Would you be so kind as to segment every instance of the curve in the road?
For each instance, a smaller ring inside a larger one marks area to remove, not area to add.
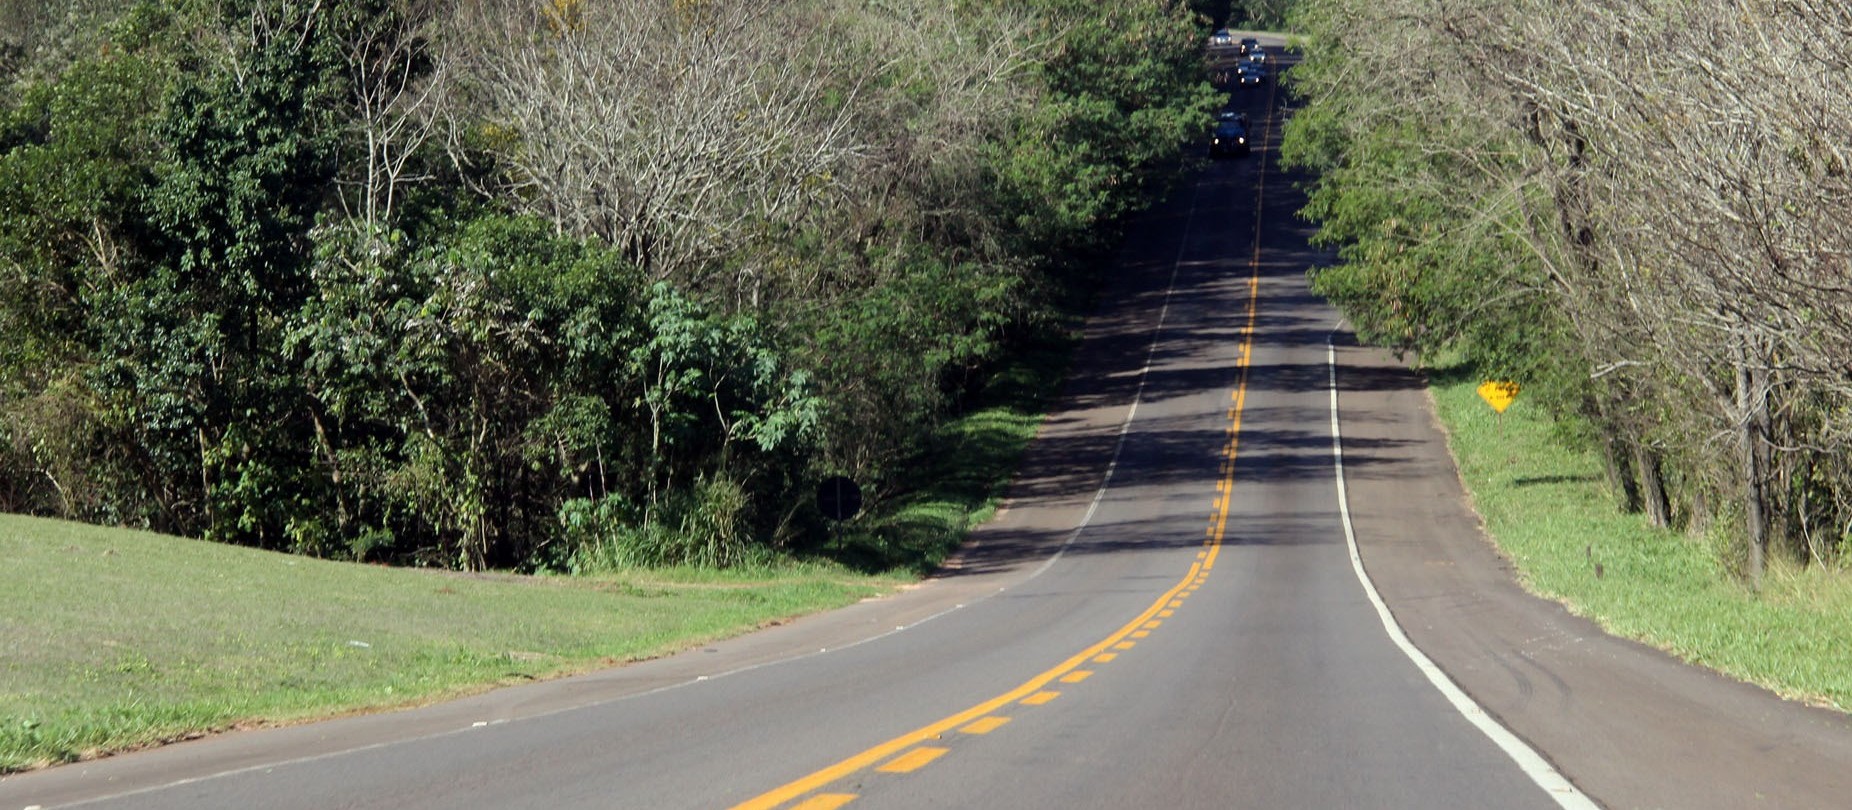
[[[1343,456],[1336,347],[1331,334],[1326,341],[1330,411],[1330,428],[1338,507],[1353,570],[1390,639],[1409,659],[1458,712],[1483,733],[1513,760],[1526,775],[1566,810],[1597,810],[1598,806],[1554,767],[1537,751],[1492,717],[1410,641],[1382,598],[1363,565],[1349,506]]]
[[[1052,701],[1060,693],[1046,689],[1053,682],[1078,683],[1091,675],[1082,665],[1110,663],[1173,615],[1188,597],[1208,580],[1225,538],[1246,395],[1259,293],[1259,240],[1257,234],[1250,271],[1246,318],[1238,353],[1239,383],[1232,393],[1224,457],[1204,547],[1182,578],[1140,613],[1110,635],[1008,691],[882,743],[733,806],[732,810],[771,810],[866,769],[898,774],[912,773],[949,750],[926,742],[942,742],[949,733],[985,735],[1009,723],[1009,717],[992,714],[1014,703],[1038,707]],[[1101,484],[1078,528],[1036,573],[1054,564],[1088,525],[1109,487],[1145,389],[1162,334],[1196,215],[1194,194],[1186,219],[1184,240],[1172,262],[1171,274],[1135,392]],[[858,797],[849,793],[820,793],[795,806],[796,810],[834,810]],[[1264,192],[1264,181],[1257,185],[1257,197]],[[1271,139],[1271,121],[1266,136]]]

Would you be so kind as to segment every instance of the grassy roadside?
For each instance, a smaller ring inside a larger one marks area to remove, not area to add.
[[[804,562],[744,571],[655,570],[594,577],[477,576],[326,561],[147,533],[9,515],[0,522],[0,773],[146,746],[238,726],[299,722],[347,713],[421,704],[515,682],[554,677],[670,653],[798,615],[826,610],[891,590],[934,566],[994,510],[1064,373],[1073,341],[1053,338],[1018,352],[979,395],[968,413],[943,425],[917,467],[916,485],[874,508],[837,541],[863,572],[831,562]]]
[[[1642,516],[1620,514],[1605,491],[1599,460],[1590,453],[1565,450],[1554,441],[1546,415],[1521,399],[1504,414],[1503,427],[1474,391],[1476,382],[1439,375],[1432,389],[1452,450],[1477,508],[1497,543],[1516,564],[1527,589],[1562,602],[1617,635],[1633,638],[1791,698],[1852,710],[1852,572],[1774,567],[1758,594],[1731,579],[1710,540],[1649,527]]]
[[[549,677],[655,656],[888,591],[903,577],[858,575],[835,566],[806,565],[742,572],[657,571],[598,578],[476,576],[331,562],[145,533],[14,516],[0,518],[0,772],[140,746],[238,725],[291,722],[343,713],[423,703],[500,684]]]

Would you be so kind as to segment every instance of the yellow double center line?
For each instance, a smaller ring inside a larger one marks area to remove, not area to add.
[[[1105,638],[1007,692],[885,742],[734,806],[731,810],[771,810],[872,766],[884,772],[907,773],[922,767],[947,752],[941,747],[915,747],[958,729],[975,734],[989,733],[1008,721],[990,714],[1010,704],[1041,705],[1059,694],[1043,689],[1058,680],[1075,684],[1087,676],[1078,668],[1089,661],[1110,662],[1116,654],[1110,650],[1131,648],[1133,638],[1141,638],[1180,605],[1180,600],[1201,585],[1213,567],[1223,543],[1233,488],[1233,474],[1248,386],[1258,301],[1261,209],[1257,200],[1255,244],[1251,261],[1246,319],[1238,361],[1240,376],[1228,412],[1230,437],[1225,449],[1205,546],[1182,579],[1151,603],[1144,611]],[[800,810],[834,810],[858,797],[850,793],[817,794],[799,806]],[[1263,158],[1257,190],[1264,189],[1266,166]],[[1272,124],[1269,120],[1266,141],[1271,142]]]
[[[778,807],[786,802],[881,762],[917,744],[936,739],[953,730],[984,717],[995,710],[1038,694],[1048,685],[1119,643],[1153,617],[1209,567],[1214,554],[1210,559],[1192,563],[1190,573],[1137,617],[1106,638],[1011,690],[960,712],[875,746],[837,763],[735,806],[734,810],[760,810]]]

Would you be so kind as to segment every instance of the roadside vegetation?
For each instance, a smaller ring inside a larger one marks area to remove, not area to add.
[[[1610,628],[1786,693],[1848,706],[1846,618],[1852,592],[1852,371],[1852,287],[1846,283],[1852,246],[1851,60],[1828,44],[1852,40],[1852,15],[1827,0],[1671,4],[1618,0],[1571,4],[1523,0],[1466,6],[1441,0],[1299,0],[1289,13],[1306,55],[1287,80],[1302,104],[1287,128],[1283,157],[1314,176],[1306,211],[1338,259],[1311,272],[1313,287],[1340,305],[1362,338],[1425,363],[1448,358],[1438,395],[1466,476],[1494,534],[1534,587],[1598,618]],[[1487,435],[1489,413],[1471,394],[1479,380],[1512,380],[1523,387],[1503,439]],[[1725,66],[1718,53],[1747,53],[1749,62]]]
[[[355,711],[419,704],[499,685],[557,676],[656,656],[890,591],[903,576],[870,577],[822,564],[768,568],[635,570],[597,577],[541,577],[407,569],[339,562],[141,532],[19,516],[0,516],[0,559],[6,560],[0,624],[0,773],[253,724],[276,724]]]
[[[937,563],[991,509],[1063,372],[1072,329],[1125,220],[1168,189],[1218,101],[1199,69],[1205,21],[1187,2],[1060,0],[672,0],[610,3],[587,0],[23,0],[0,9],[0,511],[82,523],[2,516],[0,771],[225,727],[427,700],[514,678],[542,677],[649,655],[887,590]],[[842,474],[860,483],[868,506],[855,520],[831,524],[813,503],[818,481]]]
[[[1295,0],[1213,0],[1196,3],[1206,15],[1218,20],[1224,20],[1227,28],[1239,30],[1281,31],[1287,28],[1288,14]]]
[[[1340,303],[1365,339],[1420,355],[1456,348],[1484,378],[1513,380],[1574,439],[1599,453],[1603,477],[1625,510],[1642,512],[1653,525],[1737,538],[1724,552],[1729,570],[1755,588],[1773,559],[1837,568],[1852,547],[1852,296],[1846,256],[1852,255],[1852,116],[1844,101],[1852,90],[1852,61],[1828,44],[1852,37],[1852,16],[1829,0],[1687,4],[1608,0],[1570,5],[1519,0],[1465,7],[1435,0],[1302,0],[1294,13],[1309,48],[1291,83],[1306,102],[1287,129],[1286,157],[1317,174],[1308,210],[1340,261],[1313,274],[1315,288]],[[1724,68],[1717,53],[1751,53],[1753,64]]]
[[[0,515],[0,590],[0,759],[0,773],[112,753],[236,727],[285,724],[354,712],[418,705],[512,683],[556,677],[668,654],[777,622],[889,593],[936,565],[967,531],[990,517],[1065,370],[1068,342],[1059,341],[1018,351],[964,412],[939,424],[922,459],[918,485],[823,540],[814,561],[770,558],[726,567],[644,566],[587,552],[578,576],[477,573],[357,564],[57,520]]]
[[[1521,398],[1501,419],[1475,394],[1479,379],[1457,366],[1434,373],[1434,395],[1462,475],[1491,536],[1518,567],[1527,589],[1560,601],[1617,634],[1636,639],[1789,697],[1852,711],[1852,574],[1830,566],[1804,566],[1786,557],[1772,564],[1758,591],[1749,589],[1727,565],[1734,536],[1720,529],[1698,536],[1650,525],[1645,516],[1616,511],[1597,452],[1563,443],[1553,416]]]
[[[639,565],[733,566],[833,554],[870,569],[917,565],[941,553],[891,541],[877,526],[940,482],[914,475],[1021,351],[1060,340],[1123,219],[1166,189],[1216,101],[1200,72],[1201,21],[1186,3],[1059,0],[865,3],[840,0],[387,0],[318,4],[268,0],[9,3],[0,48],[0,463],[0,510],[132,527],[317,557],[465,570],[586,572]],[[812,503],[817,481],[839,474],[862,483],[871,510],[864,521],[829,527]]]

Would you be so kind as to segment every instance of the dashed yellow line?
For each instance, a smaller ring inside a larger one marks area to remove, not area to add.
[[[987,734],[1008,723],[1011,718],[1004,716],[997,716],[993,715],[981,718],[959,729],[960,733],[975,735]]]
[[[1239,386],[1231,393],[1232,405],[1228,410],[1230,439],[1223,448],[1219,479],[1204,547],[1181,580],[1138,616],[1106,638],[1004,694],[893,739],[734,806],[733,810],[771,810],[867,767],[888,773],[907,773],[931,763],[949,751],[940,747],[910,747],[957,729],[966,734],[984,735],[1009,722],[1009,718],[989,714],[1013,702],[1034,706],[1052,702],[1061,693],[1041,688],[1058,679],[1065,683],[1076,683],[1092,674],[1077,667],[1089,660],[1101,663],[1114,661],[1116,654],[1105,650],[1130,650],[1137,645],[1130,638],[1146,636],[1162,623],[1152,617],[1169,617],[1182,599],[1203,585],[1220,552],[1225,535],[1232,496],[1234,470],[1250,375],[1258,304],[1262,205],[1257,202],[1255,239],[1250,267],[1248,311],[1237,361],[1241,369]],[[836,810],[858,797],[856,793],[819,793],[794,806],[792,810]],[[1263,160],[1256,186],[1257,197],[1263,200],[1267,164]],[[1272,125],[1270,121],[1267,138],[1271,140]]]
[[[909,773],[923,767],[947,753],[949,749],[936,747],[920,747],[912,750],[878,767],[877,771],[885,773]]]
[[[1106,638],[1009,691],[950,716],[879,744],[838,762],[736,805],[732,810],[771,810],[849,775],[884,762],[912,746],[939,738],[947,732],[969,724],[1002,707],[1042,693],[1043,687],[1110,649],[1130,649],[1135,643],[1122,640],[1149,619],[1200,573],[1203,563],[1195,563],[1178,583],[1159,597],[1143,612]]]

